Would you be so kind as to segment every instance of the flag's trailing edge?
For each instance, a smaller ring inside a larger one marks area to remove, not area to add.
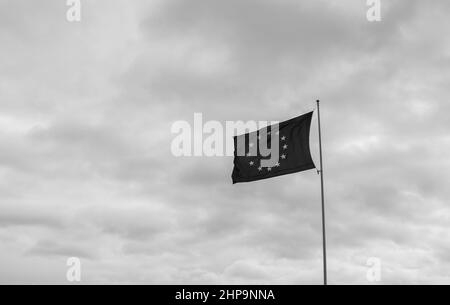
[[[277,132],[279,143],[279,161],[272,167],[261,167],[261,160],[270,159],[270,156],[265,157],[261,155],[258,144],[257,154],[250,156],[250,145],[255,145],[248,142],[251,137],[261,139],[261,134],[267,135],[267,140],[268,146],[272,146],[270,132],[274,129],[273,125],[255,132],[234,137],[234,166],[232,176],[233,184],[260,180],[312,169],[316,168],[311,156],[309,143],[311,123],[313,112],[310,112],[301,116],[279,123]],[[238,139],[245,136],[245,153],[238,154]]]

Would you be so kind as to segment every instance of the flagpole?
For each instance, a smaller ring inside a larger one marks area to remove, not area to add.
[[[326,247],[326,236],[325,217],[325,213],[324,190],[323,168],[322,151],[322,145],[321,132],[320,109],[320,102],[318,99],[317,101],[318,126],[319,136],[319,140],[320,162],[320,168],[319,173],[320,171],[321,185],[321,192],[322,214],[322,223],[323,245],[323,271],[324,275],[323,279],[324,281],[324,285],[327,285],[327,270]]]

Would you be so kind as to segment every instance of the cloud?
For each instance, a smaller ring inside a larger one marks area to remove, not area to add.
[[[62,222],[57,219],[53,217],[50,217],[46,215],[27,215],[22,211],[8,214],[2,214],[0,217],[0,227],[21,226],[41,226],[46,227],[52,229],[58,229],[64,226]]]
[[[88,259],[92,258],[92,254],[79,247],[75,246],[65,245],[61,245],[60,243],[52,241],[40,241],[27,252],[28,255],[32,255],[50,257],[54,257],[52,256],[67,258],[74,256],[84,259]]]
[[[204,283],[269,284],[320,283],[322,273],[319,175],[312,171],[244,185],[231,185],[232,158],[175,158],[170,154],[171,124],[177,120],[193,121],[193,112],[202,112],[205,120],[284,120],[313,109],[315,99],[321,99],[330,282],[366,284],[367,258],[381,258],[384,283],[448,283],[449,262],[446,258],[450,210],[447,199],[450,195],[446,182],[449,178],[448,87],[450,57],[448,1],[439,0],[429,4],[403,0],[383,2],[382,23],[368,23],[365,1],[255,1],[157,0],[149,2],[117,3],[90,2],[83,5],[82,22],[74,25],[65,21],[66,5],[51,0],[37,4],[20,1],[0,1],[0,108],[0,282],[55,283],[65,282],[65,257],[81,256],[85,283]],[[317,121],[314,117],[311,139],[312,153],[317,162]],[[48,269],[29,267],[35,264]]]

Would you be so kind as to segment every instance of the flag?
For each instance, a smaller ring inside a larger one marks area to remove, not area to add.
[[[232,176],[233,184],[238,183],[255,181],[312,169],[316,168],[311,157],[309,143],[311,123],[313,112],[311,112],[301,116],[253,132],[234,137],[234,166]],[[277,152],[278,157],[275,162],[268,166],[264,166],[262,161],[266,162],[274,156],[274,152]],[[278,146],[278,151],[275,150],[275,146],[271,143],[274,138]],[[266,146],[271,154],[264,153]]]

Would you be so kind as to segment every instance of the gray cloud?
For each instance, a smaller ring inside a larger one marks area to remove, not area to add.
[[[27,252],[28,255],[42,256],[47,257],[58,257],[60,256],[64,258],[68,258],[74,256],[84,259],[91,259],[93,255],[80,247],[68,245],[62,245],[57,242],[51,241],[40,241],[30,249]]]
[[[234,1],[179,0],[124,3],[85,2],[81,24],[65,22],[65,5],[56,1],[0,1],[0,10],[0,194],[0,282],[64,282],[66,257],[77,256],[83,258],[84,281],[90,283],[321,283],[321,236],[319,179],[314,171],[243,185],[230,185],[232,158],[174,158],[170,154],[171,124],[176,120],[193,121],[193,112],[202,112],[205,120],[284,120],[312,109],[318,97],[322,104],[329,253],[329,278],[332,283],[366,283],[366,258],[379,256],[383,265],[383,283],[447,283],[450,266],[448,259],[449,178],[448,93],[450,55],[448,1],[383,1],[383,22],[367,23],[365,1]],[[313,127],[311,141],[313,156],[317,160],[317,131]]]
[[[46,215],[26,215],[26,212],[22,211],[20,213],[2,214],[0,217],[0,227],[19,226],[41,226],[56,229],[63,228],[63,223],[59,220],[53,217],[50,217]]]

